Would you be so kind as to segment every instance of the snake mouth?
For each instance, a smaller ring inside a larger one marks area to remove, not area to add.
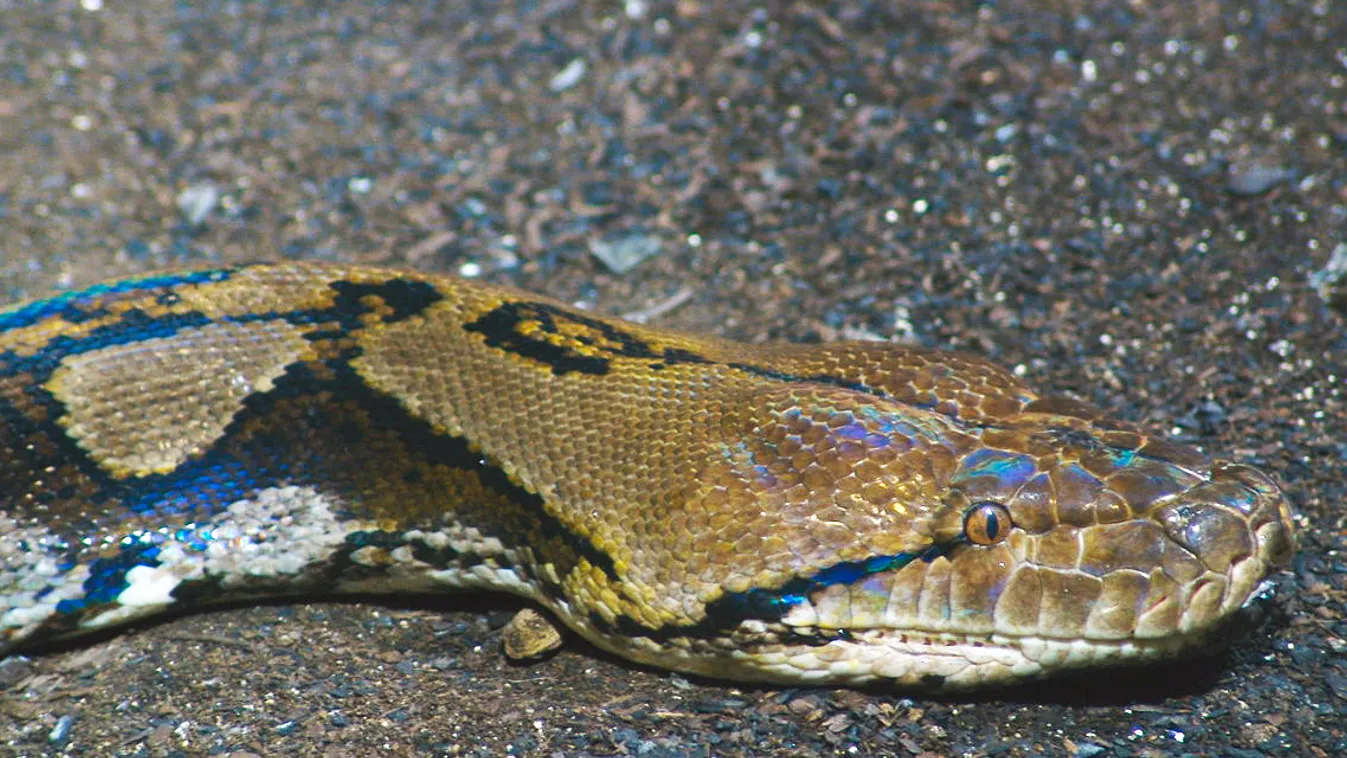
[[[1265,579],[1236,608],[1206,624],[1154,637],[1135,636],[1116,639],[1036,635],[978,634],[878,628],[847,630],[772,625],[741,629],[729,650],[739,669],[706,671],[700,666],[685,666],[688,670],[752,680],[827,685],[867,685],[884,682],[900,687],[950,692],[1008,684],[1063,675],[1075,671],[1123,665],[1143,666],[1173,659],[1196,650],[1209,654],[1219,652],[1260,625],[1276,589],[1276,583]]]

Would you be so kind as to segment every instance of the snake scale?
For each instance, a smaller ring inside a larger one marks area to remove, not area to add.
[[[1278,485],[1257,470],[1144,434],[1067,397],[1038,396],[1008,372],[979,358],[883,343],[749,345],[667,332],[587,313],[525,292],[443,277],[370,268],[285,263],[157,275],[102,285],[0,311],[0,653],[180,609],[271,596],[490,588],[531,598],[587,641],[637,662],[735,680],[968,688],[1091,666],[1156,659],[1202,646],[1255,598],[1267,574],[1295,548],[1290,508]]]

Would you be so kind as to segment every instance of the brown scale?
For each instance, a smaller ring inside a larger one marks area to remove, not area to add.
[[[1076,400],[1038,396],[1007,371],[974,357],[877,343],[752,346],[667,332],[589,314],[525,293],[447,278],[360,268],[285,264],[234,269],[217,281],[98,298],[86,323],[59,316],[0,335],[0,400],[44,432],[26,440],[0,428],[1,509],[28,526],[84,519],[114,538],[126,515],[115,496],[205,457],[224,455],[279,485],[286,477],[338,493],[351,514],[390,531],[472,526],[526,555],[529,593],[594,643],[637,660],[717,676],[796,682],[861,682],[883,677],[908,684],[970,686],[1191,648],[1238,610],[1292,545],[1290,510],[1276,485],[1259,473],[1141,433]],[[136,311],[147,319],[193,318],[206,323],[62,359],[51,376],[7,375],[2,356],[41,356],[56,335],[82,340]],[[29,507],[44,459],[59,465],[40,486],[68,488],[75,500]],[[34,387],[51,397],[45,404],[27,400]],[[155,371],[135,369],[148,354]],[[1114,640],[1138,641],[1127,654]]]

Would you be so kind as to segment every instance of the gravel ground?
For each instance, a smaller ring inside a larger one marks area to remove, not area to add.
[[[511,665],[499,655],[499,627],[514,605],[482,597],[262,606],[190,616],[0,666],[0,754],[104,756],[632,755],[1333,756],[1347,755],[1347,438],[1344,434],[1347,280],[1347,20],[1333,2],[773,2],[526,0],[515,2],[0,2],[0,13],[0,303],[153,268],[273,258],[348,260],[447,271],[525,286],[603,311],[750,340],[889,337],[979,352],[1023,372],[1036,386],[1071,392],[1151,428],[1255,463],[1282,478],[1302,515],[1301,550],[1265,626],[1223,654],[1179,665],[1089,676],[965,700],[912,699],[884,692],[746,689],[633,667],[577,643],[540,665]]]

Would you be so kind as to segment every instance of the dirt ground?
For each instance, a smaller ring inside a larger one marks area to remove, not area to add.
[[[0,304],[153,268],[283,258],[357,261],[452,272],[523,286],[606,312],[745,339],[895,338],[982,353],[1023,373],[1035,386],[1073,393],[1152,429],[1256,464],[1282,479],[1302,516],[1301,555],[1285,575],[1266,625],[1213,658],[1128,672],[1108,672],[970,699],[929,700],[882,692],[744,688],[633,667],[577,643],[539,665],[515,666],[498,653],[510,601],[476,597],[275,605],[188,616],[0,666],[0,754],[96,756],[630,755],[635,756],[1339,756],[1347,754],[1347,403],[1343,395],[1347,290],[1347,242],[1347,17],[1331,2],[771,2],[528,0],[513,2],[0,2]]]

